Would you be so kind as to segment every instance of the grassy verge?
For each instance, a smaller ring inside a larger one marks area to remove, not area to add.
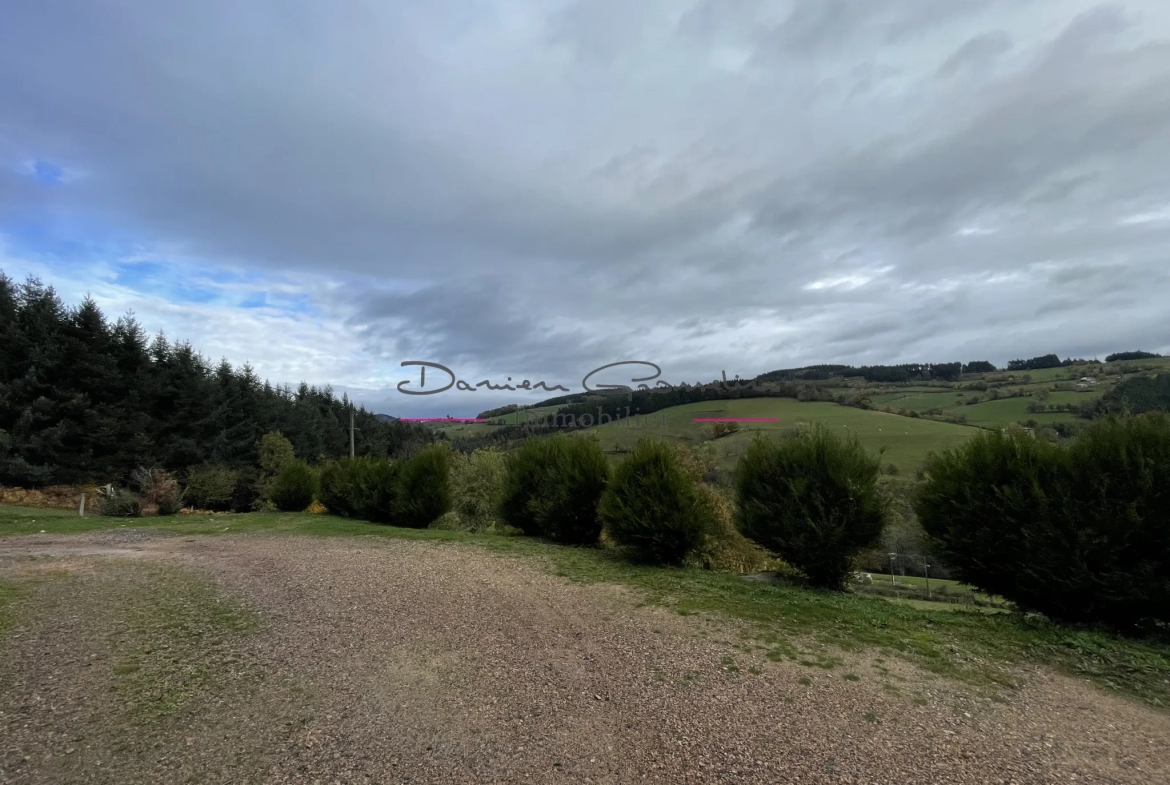
[[[1158,707],[1170,706],[1170,640],[1132,640],[1103,632],[1068,627],[1017,614],[986,614],[953,609],[933,610],[874,597],[805,590],[789,586],[745,581],[739,576],[692,569],[669,569],[631,565],[609,550],[561,547],[528,538],[448,531],[399,529],[321,515],[293,514],[257,514],[117,520],[71,516],[41,517],[42,511],[0,509],[0,534],[24,534],[42,531],[58,534],[117,528],[151,528],[188,534],[254,533],[323,536],[377,536],[472,544],[504,554],[541,561],[557,574],[575,581],[620,583],[643,591],[646,603],[667,607],[681,614],[705,613],[723,615],[749,623],[754,644],[764,648],[769,657],[834,667],[830,647],[850,652],[873,650],[895,654],[937,674],[993,689],[1014,687],[1013,666],[1026,663],[1045,664]],[[809,650],[808,641],[824,649]]]

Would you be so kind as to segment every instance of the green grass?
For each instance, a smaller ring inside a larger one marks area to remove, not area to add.
[[[642,437],[649,436],[695,444],[707,440],[707,424],[693,422],[693,418],[734,417],[776,417],[778,422],[742,424],[740,432],[712,441],[718,466],[730,470],[746,450],[752,438],[758,433],[774,438],[801,425],[820,422],[841,434],[855,434],[866,448],[875,453],[884,447],[883,463],[896,465],[904,472],[912,471],[924,461],[928,452],[938,452],[963,443],[979,431],[973,428],[929,420],[908,418],[877,411],[870,411],[824,402],[802,402],[786,398],[759,398],[722,401],[709,401],[668,408],[648,416],[649,424],[635,425],[628,420],[587,429],[582,434],[597,433],[603,449],[630,449]]]
[[[185,570],[165,565],[135,566],[141,574],[128,583],[123,582],[113,603],[119,633],[114,642],[113,686],[121,706],[138,723],[152,723],[174,714],[199,697],[230,687],[237,691],[243,686],[238,677],[245,666],[232,655],[232,640],[258,631],[261,617],[232,597],[223,595],[212,582]]]
[[[964,414],[969,424],[987,428],[1002,428],[1017,422],[1033,419],[1040,423],[1065,422],[1077,419],[1071,412],[1041,413],[1028,412],[1028,406],[1035,400],[1029,396],[986,401],[949,410],[947,414]],[[1070,403],[1078,404],[1087,402],[1099,396],[1097,392],[1053,392],[1045,403],[1049,404]]]
[[[924,391],[905,390],[878,394],[870,397],[871,403],[879,409],[889,407],[896,411],[900,409],[913,410],[922,413],[928,410],[939,408],[947,409],[961,405],[974,394],[980,394],[969,391],[954,391],[950,390]]]
[[[931,672],[974,685],[999,689],[1010,688],[1016,683],[1012,665],[1024,662],[1045,664],[1156,706],[1170,705],[1170,642],[1131,640],[1103,632],[1061,626],[1037,617],[972,612],[940,604],[937,609],[853,594],[810,591],[786,585],[746,581],[736,575],[685,568],[657,568],[627,563],[615,551],[558,546],[531,538],[432,530],[400,529],[322,515],[261,513],[119,521],[63,515],[43,516],[43,511],[0,507],[0,535],[25,534],[43,529],[58,534],[116,528],[152,528],[194,535],[231,533],[325,536],[375,536],[475,545],[504,555],[542,562],[555,574],[581,583],[615,583],[639,589],[646,603],[661,606],[684,615],[709,614],[746,621],[773,658],[836,664],[831,651],[873,651],[906,659]]]

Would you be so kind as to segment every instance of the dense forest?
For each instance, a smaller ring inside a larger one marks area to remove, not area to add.
[[[1101,363],[1096,359],[1091,360],[1068,358],[1061,360],[1057,354],[1050,354],[1025,360],[1020,358],[1008,362],[1007,371],[1036,370],[1086,364]]]
[[[1162,355],[1145,351],[1129,351],[1107,355],[1105,362],[1110,363],[1120,361],[1126,361],[1161,358]]]
[[[159,466],[174,470],[210,463],[231,467],[255,465],[259,438],[276,429],[290,440],[297,456],[311,461],[348,455],[350,403],[346,396],[336,397],[330,388],[274,386],[256,376],[251,367],[209,362],[187,343],[173,343],[161,334],[151,340],[130,314],[110,323],[91,299],[67,308],[53,289],[32,278],[19,286],[0,271],[0,484],[30,487],[81,482],[118,483],[139,466]],[[355,410],[355,452],[360,455],[405,455],[436,439],[434,432],[420,425],[380,421],[360,406]]]

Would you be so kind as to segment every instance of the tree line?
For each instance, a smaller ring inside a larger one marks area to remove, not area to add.
[[[968,373],[996,371],[995,365],[987,361],[973,361],[969,363],[914,363],[895,365],[855,366],[843,365],[820,365],[791,369],[782,369],[765,373],[757,377],[757,382],[792,381],[823,381],[835,378],[862,378],[871,383],[896,383],[923,380],[959,381],[961,371]]]
[[[138,466],[159,466],[178,471],[206,463],[238,468],[257,464],[257,445],[263,434],[278,430],[291,441],[297,457],[313,461],[349,455],[349,397],[337,397],[329,387],[274,385],[259,378],[249,364],[235,367],[225,360],[213,364],[186,342],[171,343],[162,333],[151,339],[130,313],[111,323],[90,297],[76,307],[67,307],[53,289],[32,278],[19,285],[0,271],[0,483],[27,487],[88,482],[121,484]],[[355,407],[355,452],[360,455],[406,455],[435,440],[435,432],[414,424],[381,422],[363,407]]]

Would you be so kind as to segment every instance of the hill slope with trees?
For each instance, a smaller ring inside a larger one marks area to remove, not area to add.
[[[291,441],[297,457],[315,461],[349,454],[349,400],[328,388],[275,386],[259,378],[248,364],[235,368],[225,360],[214,365],[186,343],[172,343],[162,335],[150,339],[130,314],[110,324],[92,299],[68,308],[52,289],[34,278],[19,286],[0,271],[0,483],[28,487],[85,482],[119,483],[141,464],[179,470],[206,463],[235,467],[255,464],[260,436],[277,429]],[[357,454],[382,456],[408,453],[440,437],[422,426],[381,420],[360,406],[355,411]]]

